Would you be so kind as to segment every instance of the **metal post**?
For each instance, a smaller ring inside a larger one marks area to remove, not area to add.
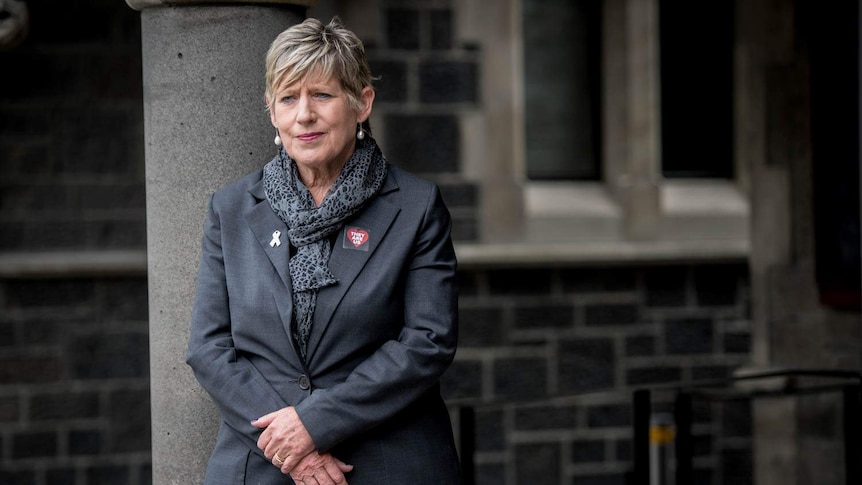
[[[633,455],[634,460],[633,485],[649,485],[650,475],[650,466],[649,431],[651,415],[651,394],[648,389],[636,390],[633,394]]]
[[[846,484],[862,484],[862,398],[859,397],[862,390],[862,385],[848,385],[843,388],[843,411]]]
[[[475,466],[474,462],[475,444],[475,412],[474,408],[468,406],[464,406],[459,409],[459,432],[461,467],[461,481],[462,485],[475,485]]]
[[[690,393],[681,391],[676,396],[674,406],[674,415],[676,427],[676,444],[675,448],[676,468],[676,483],[681,485],[694,483],[693,468],[692,410],[692,397]]]
[[[675,440],[675,428],[673,415],[666,413],[656,413],[651,417],[650,436],[650,485],[675,485],[674,465],[675,461],[675,451],[673,447]]]

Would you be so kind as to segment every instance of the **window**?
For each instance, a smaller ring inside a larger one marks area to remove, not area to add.
[[[812,0],[799,1],[811,59],[812,127],[812,153],[816,275],[822,303],[840,309],[857,310],[862,306],[860,286],[862,279],[862,265],[860,261],[860,176],[859,157],[860,153],[859,84],[859,5],[855,2],[824,5]]]
[[[660,0],[659,13],[660,39],[662,175],[669,178],[732,177],[733,141],[733,2],[725,0]]]
[[[595,0],[524,0],[522,4],[523,59],[526,153],[526,165],[527,177],[532,180],[565,179],[599,180],[600,176],[601,135],[600,128],[600,3]]]
[[[462,170],[480,186],[480,243],[459,246],[459,258],[474,263],[637,261],[685,259],[741,259],[747,257],[749,217],[746,193],[747,165],[733,158],[740,152],[748,156],[751,146],[735,147],[735,136],[745,113],[735,111],[733,97],[739,78],[734,76],[735,55],[734,11],[725,0],[705,0],[706,4],[676,0],[500,0],[492,10],[475,0],[456,3],[460,35],[480,46],[482,72],[482,113],[461,119],[466,157]]]

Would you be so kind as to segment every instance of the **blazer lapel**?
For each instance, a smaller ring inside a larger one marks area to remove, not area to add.
[[[253,186],[249,191],[257,200],[256,204],[245,212],[246,219],[259,244],[283,282],[285,291],[274,291],[273,296],[281,318],[284,329],[289,339],[293,341],[291,326],[292,302],[292,287],[289,272],[289,266],[290,246],[287,234],[287,226],[274,212],[266,199],[262,181]],[[274,234],[278,230],[278,235]]]
[[[308,361],[311,362],[324,332],[329,323],[336,308],[383,238],[397,215],[401,210],[384,199],[381,195],[399,188],[390,174],[379,193],[359,215],[344,225],[338,232],[329,261],[329,268],[339,281],[336,285],[321,289],[318,295],[314,318],[308,345]],[[344,247],[345,229],[356,228],[367,232],[367,251]]]

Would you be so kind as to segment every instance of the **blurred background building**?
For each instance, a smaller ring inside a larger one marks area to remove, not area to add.
[[[390,162],[439,183],[453,216],[461,285],[461,341],[458,355],[442,386],[460,434],[472,430],[475,449],[469,460],[479,484],[630,484],[635,460],[632,390],[654,389],[654,410],[673,411],[673,398],[658,391],[758,372],[796,369],[862,371],[862,320],[860,316],[860,3],[790,0],[320,0],[307,13],[325,20],[336,14],[364,40],[378,82],[372,128]],[[165,406],[150,391],[172,375],[189,377],[180,355],[164,355],[164,335],[152,335],[147,324],[163,312],[148,256],[148,214],[159,202],[146,158],[161,148],[145,141],[145,120],[155,88],[147,76],[147,53],[159,48],[154,29],[142,28],[142,14],[119,0],[0,1],[0,484],[159,484],[161,443],[213,423],[204,418],[170,430],[152,426]],[[786,376],[766,383],[773,396],[748,399],[693,399],[693,484],[848,484],[843,436],[849,409],[839,392],[785,393],[811,382]],[[254,167],[271,159],[271,130],[257,130],[247,152]],[[196,80],[215,105],[231,106],[234,93],[214,76]],[[191,190],[194,240],[183,241],[195,255],[206,202]],[[230,133],[184,132],[179,120],[167,145]],[[191,2],[197,9],[262,8],[259,2]],[[228,58],[243,52],[236,44],[211,42],[210,52]],[[462,427],[460,409],[472,410],[475,426]],[[217,173],[233,162],[227,158],[205,162]],[[270,124],[262,107],[247,114]],[[174,348],[185,348],[181,336],[170,334]],[[184,10],[153,1],[155,9]],[[248,21],[245,35],[254,36],[256,25]],[[205,460],[209,444],[195,451]]]

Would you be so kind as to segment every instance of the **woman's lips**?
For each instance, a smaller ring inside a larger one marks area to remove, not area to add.
[[[318,132],[314,132],[316,133],[307,133],[297,136],[298,139],[306,142],[313,141],[322,136],[322,133]]]

